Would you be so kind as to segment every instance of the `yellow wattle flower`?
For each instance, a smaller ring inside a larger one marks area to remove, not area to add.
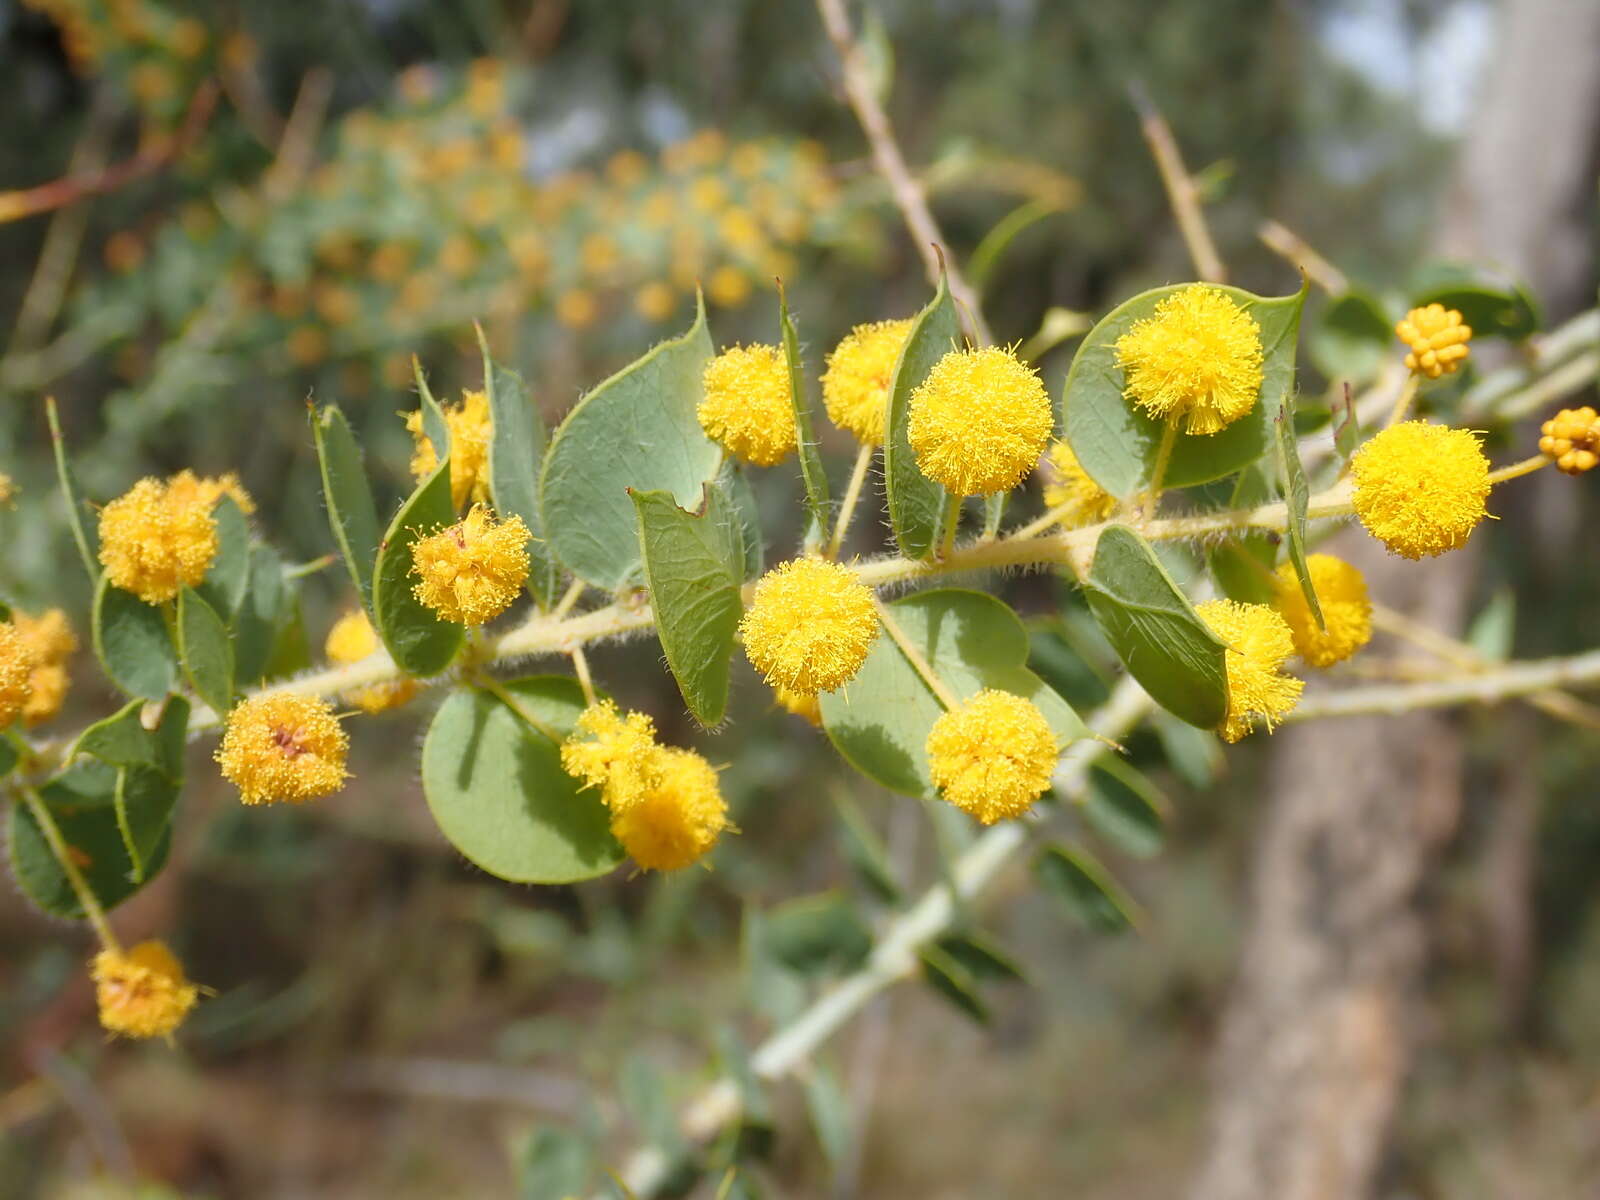
[[[1410,370],[1435,379],[1445,374],[1452,373],[1468,358],[1470,351],[1468,345],[1473,333],[1472,329],[1463,323],[1463,313],[1435,303],[1413,309],[1396,326],[1396,335],[1410,348],[1404,363]]]
[[[198,1000],[200,989],[186,979],[182,966],[164,943],[152,940],[140,943],[127,951],[102,949],[91,962],[91,976],[95,984],[100,1023],[109,1032],[135,1038],[167,1037],[178,1028]]]
[[[958,496],[985,495],[1006,491],[1015,486],[1035,467],[1054,427],[1050,403],[1038,374],[1007,350],[992,347],[975,350],[955,350],[944,355],[911,394],[907,433],[921,473]]]
[[[205,500],[179,476],[176,490],[149,476],[101,510],[99,525],[99,558],[111,585],[132,593],[150,605],[172,600],[183,586],[196,587],[204,578],[218,550],[217,528],[210,512],[214,499]]]
[[[347,778],[348,739],[331,705],[319,698],[284,692],[257,695],[241,702],[228,714],[224,733],[214,756],[224,776],[240,790],[242,802],[250,805],[286,801],[297,803],[336,792]]]
[[[360,662],[374,654],[380,647],[379,638],[365,611],[358,608],[343,614],[330,629],[325,641],[324,652],[331,663],[346,665]],[[369,713],[375,714],[405,704],[416,695],[419,686],[413,678],[402,677],[349,690],[342,694],[344,700]]]
[[[1485,504],[1490,491],[1489,466],[1476,433],[1415,420],[1388,427],[1361,446],[1351,460],[1352,506],[1365,528],[1395,553],[1414,560],[1460,548],[1486,514]]]
[[[451,461],[450,480],[453,507],[460,511],[467,503],[487,503],[490,498],[489,454],[493,430],[488,398],[484,391],[466,390],[459,404],[441,407],[448,431]],[[405,423],[415,442],[410,468],[413,478],[420,482],[438,467],[438,456],[424,429],[423,413],[419,410],[406,414]]]
[[[796,451],[797,440],[796,424],[791,400],[789,372],[781,348],[768,345],[729,348],[708,362],[703,373],[704,395],[697,408],[697,417],[706,434],[739,459],[764,467],[774,466]]]
[[[0,728],[7,727],[23,713],[31,697],[36,662],[32,649],[12,622],[0,623]]]
[[[415,543],[412,571],[418,578],[413,590],[419,601],[447,620],[471,626],[484,625],[509,607],[519,594],[529,572],[528,531],[520,517],[514,515],[498,523],[488,509],[476,504],[461,521]]]
[[[610,699],[602,699],[586,708],[576,721],[576,728],[560,747],[562,768],[589,788],[600,789],[602,801],[616,814],[638,803],[659,782],[661,766],[654,722],[649,715],[634,710],[622,715]]]
[[[1115,342],[1116,363],[1124,370],[1124,394],[1155,421],[1182,420],[1184,432],[1196,435],[1212,435],[1247,414],[1256,405],[1263,378],[1263,353],[1259,324],[1224,291],[1202,284],[1192,284],[1161,299],[1151,316],[1138,321]]]
[[[1048,789],[1060,753],[1054,734],[1040,710],[1030,700],[990,688],[939,716],[925,741],[931,778],[943,798],[986,825],[1024,815]]]
[[[199,504],[211,510],[223,495],[228,495],[247,517],[257,511],[253,499],[243,487],[236,472],[228,472],[219,477],[199,477],[187,468],[167,480],[168,501],[175,504]]]
[[[656,781],[637,802],[620,810],[613,809],[611,831],[638,866],[645,870],[676,870],[698,861],[715,846],[722,832],[730,827],[715,768],[697,752],[662,746],[655,751],[658,773]]]
[[[831,421],[854,436],[862,445],[881,446],[885,437],[889,391],[900,355],[914,323],[911,318],[856,325],[839,343],[828,357],[822,383],[824,407]]]
[[[767,572],[759,581],[738,629],[750,661],[769,683],[799,694],[812,695],[841,687],[859,671],[880,629],[874,595],[845,567],[816,557],[788,561]]]
[[[1228,698],[1225,719],[1218,731],[1226,742],[1237,742],[1251,732],[1258,721],[1270,731],[1277,720],[1294,708],[1303,689],[1303,680],[1282,674],[1280,669],[1295,649],[1289,625],[1272,606],[1217,599],[1196,606],[1195,612],[1226,646],[1225,659]]]
[[[1041,472],[1045,479],[1043,495],[1046,509],[1053,510],[1069,504],[1071,508],[1062,514],[1059,523],[1068,528],[1105,521],[1113,515],[1119,504],[1118,499],[1108,493],[1084,471],[1070,445],[1063,439],[1052,444],[1041,466]]]
[[[20,611],[14,612],[12,622],[32,656],[34,664],[30,677],[30,693],[20,712],[22,720],[30,728],[51,719],[58,714],[66,696],[70,680],[64,664],[78,649],[79,643],[63,610],[53,607],[36,618]]]
[[[1553,460],[1558,469],[1569,475],[1579,475],[1600,465],[1600,417],[1594,407],[1586,405],[1576,409],[1562,409],[1555,416],[1541,425],[1540,452]]]
[[[1284,563],[1277,569],[1275,606],[1289,626],[1297,654],[1311,667],[1325,668],[1350,658],[1370,641],[1372,634],[1372,606],[1364,577],[1356,567],[1332,555],[1318,553],[1308,557],[1306,566],[1324,619],[1324,626],[1319,628],[1291,563]]]

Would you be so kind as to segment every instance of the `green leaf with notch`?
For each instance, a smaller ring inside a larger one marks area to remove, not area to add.
[[[900,354],[891,384],[884,449],[884,472],[890,521],[900,550],[909,559],[927,558],[938,544],[946,505],[945,488],[921,474],[908,435],[910,396],[945,354],[964,343],[957,310],[942,272],[934,299],[916,316]]]
[[[443,620],[419,600],[414,593],[413,550],[417,541],[456,521],[450,490],[450,459],[446,456],[399,510],[389,528],[377,556],[373,581],[374,625],[396,664],[407,674],[423,677],[441,672],[448,666],[464,642],[465,630],[461,625]]]
[[[341,410],[332,403],[309,411],[330,527],[364,607],[373,613],[372,579],[379,542],[378,517],[360,449]]]
[[[162,609],[145,603],[133,594],[111,585],[108,579],[102,576],[96,591],[92,615],[92,639],[96,655],[112,681],[130,695],[158,699],[170,692],[178,679],[178,660]]]

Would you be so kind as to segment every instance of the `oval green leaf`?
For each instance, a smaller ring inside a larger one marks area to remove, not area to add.
[[[226,713],[231,706],[234,682],[233,649],[227,628],[215,610],[194,590],[183,587],[178,596],[176,628],[180,661],[185,674],[197,695],[219,713]]]
[[[147,701],[134,700],[116,713],[84,729],[67,755],[69,760],[79,755],[87,755],[113,766],[145,766],[154,768],[175,784],[181,783],[183,775],[183,753],[191,704],[183,697],[174,695],[167,699],[155,729],[146,729],[143,719]]]
[[[359,447],[341,410],[333,403],[308,412],[316,448],[330,527],[365,609],[373,612],[372,581],[379,540],[378,518]]]
[[[250,550],[250,532],[246,516],[230,496],[222,495],[211,510],[218,534],[218,551],[206,575],[196,590],[225,623],[230,625],[242,601],[248,581]]]
[[[538,481],[547,443],[545,424],[521,375],[492,361],[480,328],[485,384],[493,426],[488,458],[492,505],[499,516],[519,515],[532,534],[527,548],[530,567],[526,588],[540,606],[548,609],[555,601],[561,584],[561,570],[546,541],[538,499]]]
[[[884,472],[891,525],[902,554],[911,559],[925,559],[938,544],[946,505],[945,488],[924,476],[917,465],[908,434],[910,397],[941,357],[964,344],[957,310],[942,272],[934,299],[916,316],[897,363],[891,386],[884,449]]]
[[[412,552],[416,542],[457,520],[451,501],[449,457],[444,457],[437,467],[404,504],[389,527],[377,557],[373,581],[374,625],[396,664],[408,674],[423,677],[445,670],[463,643],[465,632],[463,626],[443,620],[418,600],[413,591]]]
[[[111,680],[130,695],[154,699],[162,698],[172,689],[178,678],[177,656],[161,608],[145,603],[136,596],[113,586],[102,576],[97,587],[92,614],[92,639],[96,654]]]

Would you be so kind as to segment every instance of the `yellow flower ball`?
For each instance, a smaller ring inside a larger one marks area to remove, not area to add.
[[[485,392],[467,390],[458,405],[441,407],[448,430],[451,461],[450,479],[452,504],[458,511],[468,503],[487,503],[490,498],[489,454],[493,431],[488,399]],[[439,466],[436,451],[424,428],[423,415],[420,410],[406,414],[406,425],[415,442],[410,468],[413,476],[419,483]]]
[[[336,792],[347,778],[348,739],[332,707],[321,698],[276,691],[242,700],[228,715],[225,730],[215,756],[223,775],[240,790],[242,802],[250,805],[286,801],[297,803]]]
[[[943,798],[986,825],[1024,815],[1048,789],[1060,753],[1055,736],[1043,714],[1031,701],[1007,692],[988,689],[939,716],[925,741],[931,777]]]
[[[835,563],[815,558],[791,560],[764,574],[738,627],[748,658],[769,683],[806,696],[831,691],[845,684],[859,671],[880,629],[874,594],[847,569]]]
[[[331,628],[325,640],[324,652],[331,663],[347,665],[363,661],[378,651],[381,642],[365,611],[359,608],[344,613]],[[405,704],[416,695],[419,686],[414,679],[404,676],[343,692],[343,699],[366,712],[375,714]]]
[[[1294,641],[1288,622],[1271,606],[1218,599],[1196,605],[1196,613],[1226,646],[1225,663],[1228,696],[1226,716],[1218,732],[1230,744],[1250,734],[1258,720],[1270,731],[1276,721],[1294,708],[1304,687],[1302,680],[1281,673],[1282,666],[1294,651]]]
[[[715,768],[699,754],[677,748],[663,747],[656,750],[659,774],[657,781],[636,804],[612,812],[611,831],[639,867],[645,870],[675,870],[695,863],[714,847],[722,831],[730,827]]]
[[[210,512],[211,505],[182,484],[174,492],[156,478],[145,478],[101,511],[99,525],[99,559],[111,584],[153,605],[175,598],[182,586],[196,587],[204,578],[219,548],[216,526]]]
[[[1436,555],[1461,547],[1486,514],[1485,504],[1490,491],[1489,464],[1481,449],[1478,434],[1414,419],[1385,429],[1360,447],[1351,460],[1353,509],[1367,530],[1393,552],[1413,560]]]
[[[95,984],[100,1023],[109,1032],[135,1038],[169,1037],[181,1024],[198,1000],[199,988],[188,981],[179,962],[164,943],[150,939],[126,951],[103,949],[91,962],[91,975]]]
[[[703,373],[704,394],[696,412],[704,432],[738,458],[765,467],[776,465],[795,451],[797,443],[796,424],[791,400],[790,379],[782,349],[765,344],[727,349],[709,362]]]
[[[1195,283],[1169,295],[1158,303],[1152,316],[1136,322],[1115,344],[1116,360],[1125,373],[1125,394],[1154,420],[1184,419],[1187,434],[1212,435],[1247,414],[1255,406],[1263,379],[1263,351],[1258,323],[1221,289]]]
[[[737,307],[747,300],[751,292],[751,282],[744,272],[730,265],[722,265],[712,272],[706,283],[706,295],[714,304],[724,307]]]
[[[1463,323],[1463,313],[1434,303],[1410,310],[1405,318],[1396,325],[1396,334],[1410,348],[1404,363],[1410,370],[1435,379],[1445,374],[1452,373],[1469,357],[1470,350],[1467,343],[1472,337],[1473,330]]]
[[[475,505],[463,520],[415,543],[412,572],[419,577],[413,591],[420,602],[447,620],[471,626],[484,625],[509,607],[521,590],[530,569],[527,548],[529,532],[518,515],[499,522],[482,505]]]
[[[634,299],[636,311],[645,319],[654,322],[664,321],[671,316],[676,306],[676,293],[670,284],[660,279],[645,283],[638,291]]]
[[[37,664],[32,649],[12,622],[0,623],[0,729],[8,726],[23,713],[31,697],[33,673]]]
[[[822,384],[824,406],[831,421],[854,436],[862,445],[881,446],[885,436],[890,389],[898,360],[914,322],[911,318],[858,325],[836,346],[828,358]]]
[[[1107,521],[1116,511],[1119,501],[1103,489],[1084,471],[1070,445],[1063,439],[1051,444],[1043,469],[1045,475],[1044,500],[1046,507],[1052,510],[1070,505],[1060,518],[1060,524],[1069,527]]]
[[[910,396],[908,436],[921,472],[957,496],[986,495],[1011,489],[1034,468],[1050,436],[1054,422],[1050,403],[1038,374],[1005,349],[953,350],[942,357]]]
[[[1326,668],[1351,657],[1372,639],[1372,606],[1363,575],[1355,566],[1329,554],[1312,554],[1306,564],[1325,623],[1319,628],[1291,563],[1282,564],[1277,570],[1275,606],[1289,626],[1296,651],[1309,666]]]
[[[653,718],[641,712],[620,713],[613,702],[604,698],[585,709],[576,722],[576,729],[561,746],[561,762],[564,771],[581,781],[586,788],[600,789],[603,802],[615,813],[636,805],[659,782],[661,770]]]
[[[29,681],[29,694],[19,714],[30,729],[58,715],[71,682],[64,664],[78,648],[79,643],[64,612],[54,607],[36,618],[17,610],[13,615],[13,624],[32,657],[34,664]]]

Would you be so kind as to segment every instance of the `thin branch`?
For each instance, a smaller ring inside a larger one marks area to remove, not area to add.
[[[1208,229],[1200,203],[1198,190],[1183,161],[1180,150],[1171,129],[1141,84],[1133,81],[1128,88],[1131,101],[1138,114],[1142,132],[1155,160],[1181,233],[1199,277],[1207,282],[1226,283],[1227,274]]]
[[[1419,709],[1471,704],[1494,705],[1512,699],[1560,689],[1600,685],[1600,649],[1569,657],[1513,663],[1447,680],[1365,687],[1308,696],[1283,720],[1300,721],[1318,718],[1357,715],[1394,715]]]
[[[1309,279],[1331,295],[1342,295],[1349,290],[1349,282],[1346,276],[1298,235],[1276,220],[1267,219],[1258,229],[1258,238],[1269,248],[1305,274]]]

